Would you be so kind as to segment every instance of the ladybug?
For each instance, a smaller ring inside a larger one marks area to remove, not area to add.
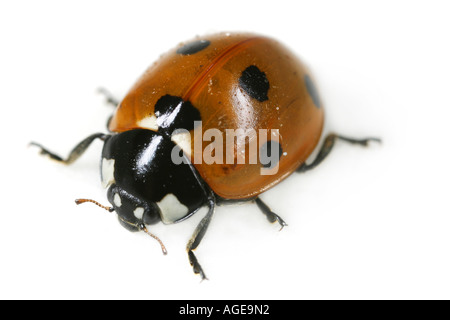
[[[149,67],[120,102],[104,91],[108,99],[116,108],[107,125],[109,133],[96,133],[81,141],[65,159],[36,143],[30,143],[40,148],[40,152],[61,163],[72,164],[96,138],[104,142],[101,161],[101,181],[111,206],[103,206],[91,199],[77,199],[76,203],[92,202],[112,212],[116,212],[120,223],[129,231],[144,231],[159,241],[163,252],[167,252],[163,243],[146,228],[161,221],[165,224],[178,223],[190,217],[202,207],[207,206],[208,211],[195,230],[187,245],[188,258],[194,272],[206,280],[205,274],[193,251],[200,243],[214,214],[215,206],[237,201],[254,202],[270,221],[279,223],[282,228],[288,224],[268,207],[258,196],[294,172],[305,172],[317,166],[330,152],[337,139],[365,146],[371,141],[380,141],[375,138],[355,139],[333,134],[326,136],[315,159],[310,164],[305,162],[319,143],[324,123],[324,109],[311,73],[293,53],[274,39],[249,33],[221,33],[198,38],[178,45]]]

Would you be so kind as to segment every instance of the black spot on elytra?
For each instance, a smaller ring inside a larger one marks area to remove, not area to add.
[[[175,51],[179,54],[186,55],[191,55],[196,53],[204,49],[210,45],[210,41],[208,40],[198,40],[186,44],[179,48]]]
[[[268,91],[270,87],[269,82],[264,72],[260,71],[258,67],[253,64],[245,69],[242,73],[241,77],[239,79],[239,84],[244,91],[250,96],[255,99],[261,102],[268,100]]]
[[[271,169],[275,167],[278,163],[283,153],[282,147],[281,146],[279,142],[270,140],[260,147],[260,163],[261,163],[263,167]]]
[[[177,129],[181,129],[192,130],[194,127],[194,121],[201,121],[200,111],[192,105],[190,101],[185,101],[181,98],[176,96],[166,95],[160,98],[155,105],[155,112],[156,120],[159,130],[167,132],[169,134],[173,133]]]
[[[318,108],[320,108],[321,104],[320,98],[317,90],[315,85],[313,81],[309,75],[305,75],[304,78],[305,85],[308,92],[308,93],[313,101],[314,105]]]

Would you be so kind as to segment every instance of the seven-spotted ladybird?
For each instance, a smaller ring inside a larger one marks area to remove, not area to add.
[[[309,164],[304,163],[316,147],[322,134],[324,110],[311,74],[295,55],[277,41],[263,36],[245,33],[222,33],[196,39],[179,45],[164,55],[142,75],[120,103],[107,94],[108,101],[118,107],[108,122],[109,134],[99,133],[93,134],[78,144],[65,160],[36,143],[42,153],[61,163],[69,164],[75,161],[96,138],[104,141],[101,163],[101,179],[112,207],[105,207],[90,199],[77,199],[77,204],[89,201],[117,214],[121,224],[130,231],[144,231],[159,241],[165,254],[166,249],[160,240],[148,231],[147,226],[161,221],[166,224],[176,223],[188,218],[202,207],[207,206],[209,210],[196,229],[187,245],[189,261],[195,271],[205,280],[206,276],[193,252],[197,248],[209,225],[216,205],[234,201],[254,201],[271,222],[278,222],[282,227],[287,224],[257,196],[277,184],[294,172],[303,172],[315,167],[327,156],[337,139],[365,146],[371,140],[380,141],[375,138],[357,140],[333,134],[327,135],[316,158]]]

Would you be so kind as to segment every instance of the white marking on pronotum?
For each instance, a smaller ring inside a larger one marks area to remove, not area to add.
[[[155,115],[151,115],[151,116],[146,117],[138,121],[138,126],[142,128],[150,129],[151,130],[156,131],[158,130],[157,119]]]
[[[178,199],[175,195],[170,193],[165,196],[161,201],[157,203],[161,211],[161,216],[163,223],[169,224],[174,222],[186,216],[188,212],[188,208],[178,200]]]
[[[102,161],[102,167],[101,171],[102,185],[105,188],[109,187],[109,186],[115,182],[114,174],[114,170],[115,160],[113,159],[109,159],[103,158]]]
[[[121,207],[122,203],[120,196],[117,192],[114,196],[114,197],[113,201],[115,206],[117,207]]]
[[[172,134],[171,139],[174,142],[180,147],[187,156],[191,156],[191,136],[190,132],[186,130],[180,129],[181,130],[176,130],[174,134]]]
[[[133,212],[135,217],[140,220],[142,220],[144,212],[144,208],[140,207],[137,207]]]

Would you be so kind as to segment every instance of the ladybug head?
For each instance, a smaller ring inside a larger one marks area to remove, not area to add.
[[[161,240],[156,236],[148,231],[146,225],[153,223],[153,217],[156,217],[153,211],[148,210],[148,205],[145,209],[142,207],[136,207],[134,211],[134,218],[130,214],[135,198],[129,197],[120,198],[119,194],[125,194],[119,191],[116,186],[111,186],[108,191],[108,199],[114,205],[111,207],[103,206],[96,201],[89,199],[79,199],[75,200],[76,204],[82,204],[80,203],[90,202],[95,204],[110,212],[117,212],[120,224],[130,231],[134,232],[143,231],[158,241],[161,246],[163,254],[167,254],[167,250]],[[124,199],[125,203],[122,203],[122,199]]]
[[[144,231],[159,241],[157,237],[148,232],[147,226],[161,221],[166,224],[182,221],[192,215],[207,202],[207,195],[203,184],[199,179],[193,166],[189,162],[175,163],[171,157],[173,150],[179,150],[169,136],[149,130],[143,129],[134,129],[105,137],[101,163],[101,176],[103,187],[108,188],[107,197],[112,206],[110,207],[101,206],[109,211],[117,213],[119,221],[128,231]],[[91,200],[81,199],[76,203],[91,202],[98,203]],[[164,252],[164,247],[160,241]]]
[[[142,230],[142,224],[145,225],[155,224],[161,220],[159,207],[153,202],[147,202],[143,201],[114,184],[110,186],[107,192],[107,197],[118,217],[120,224],[128,230],[133,232]]]

